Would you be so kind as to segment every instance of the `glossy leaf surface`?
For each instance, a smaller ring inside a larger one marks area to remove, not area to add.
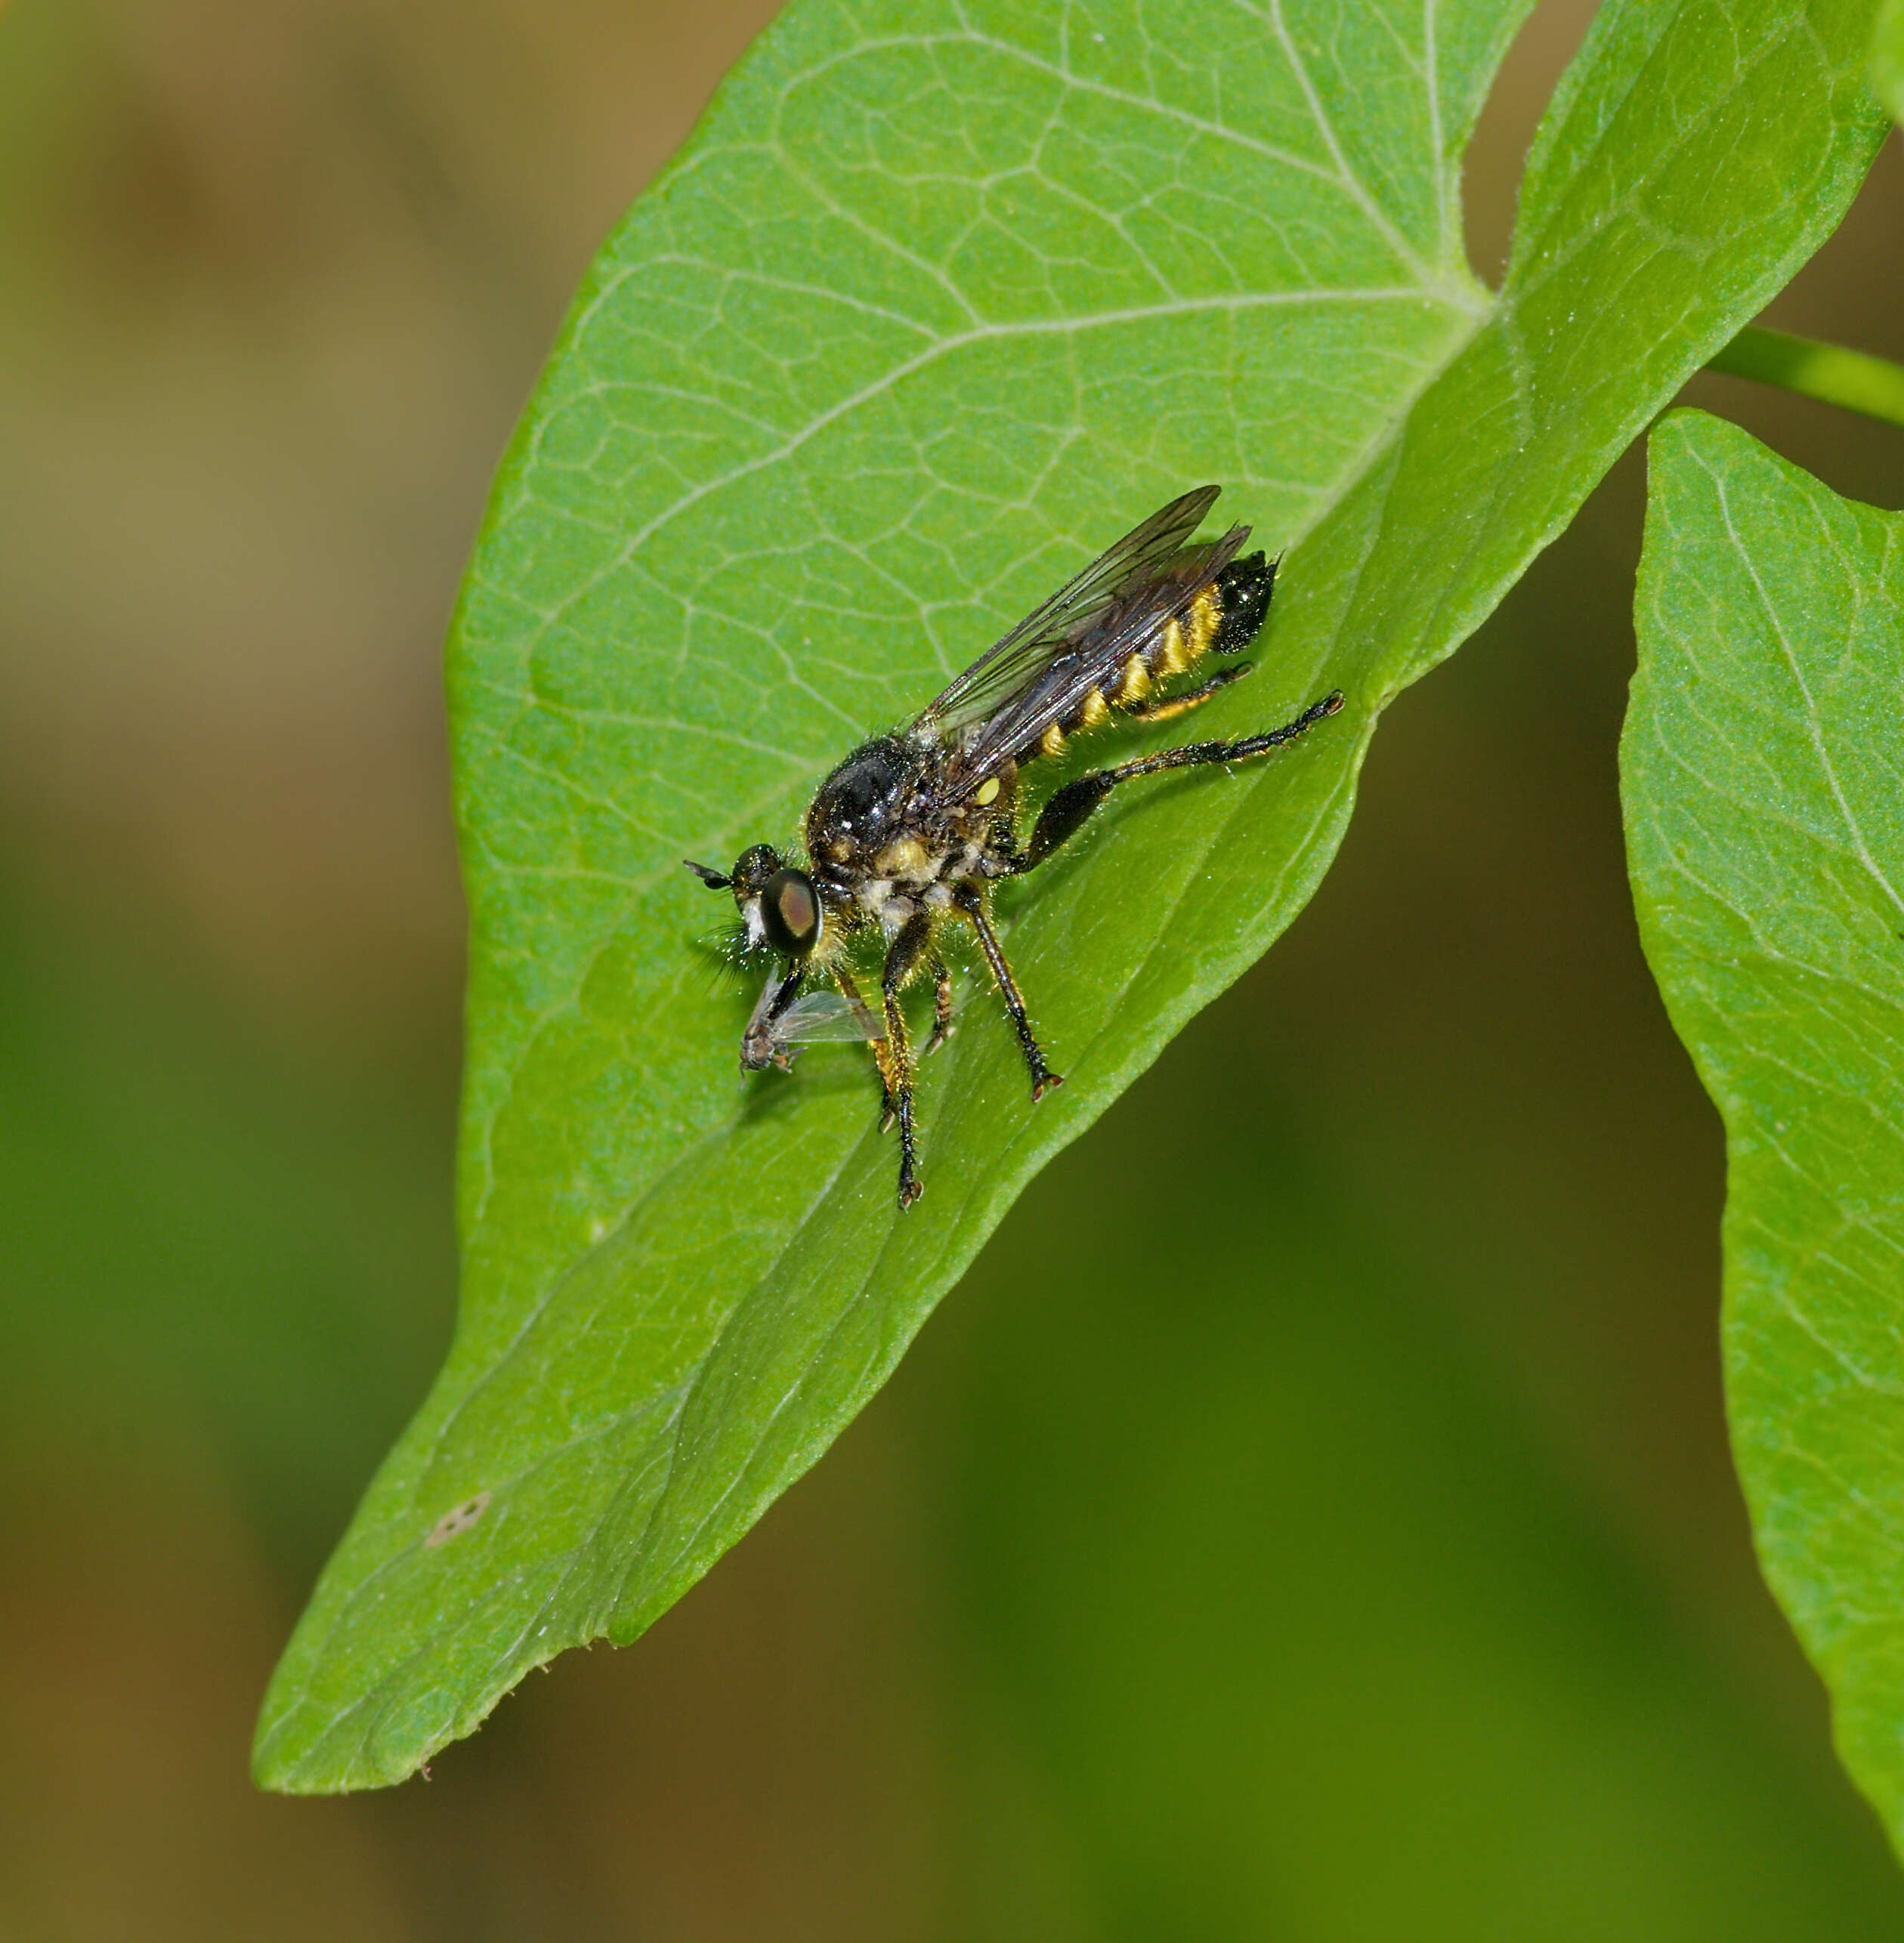
[[[1841,0],[1751,7],[1614,0],[1568,75],[1532,158],[1505,292],[1490,298],[1462,261],[1457,162],[1522,0],[1430,5],[906,5],[799,0],[734,75],[693,143],[600,255],[505,465],[465,592],[450,660],[459,814],[474,925],[459,1209],[465,1280],[450,1360],[330,1565],[268,1695],[256,1761],[267,1785],[326,1790],[394,1780],[478,1721],[525,1670],[592,1637],[631,1639],[697,1579],[852,1419],[1018,1192],[1300,909],[1336,849],[1379,709],[1474,629],[1648,417],[1780,286],[1834,225],[1867,167],[1879,125],[1862,82],[1868,10]],[[1204,478],[1287,560],[1257,675],[1198,717],[1199,734],[1259,727],[1337,686],[1349,709],[1261,771],[1158,784],[1003,902],[1014,959],[1065,1086],[1033,1112],[1003,1015],[969,971],[963,1029],[923,1084],[924,1201],[901,1222],[863,1051],[815,1048],[792,1078],[741,1079],[734,1056],[748,996],[715,985],[696,935],[725,913],[678,863],[790,836],[814,782],[857,738],[912,714],[954,669],[1136,517]],[[1140,1160],[1105,1156],[1107,1200],[1142,1193]]]
[[[1724,1347],[1732,1438],[1766,1574],[1832,1692],[1839,1749],[1900,1845],[1904,1838],[1904,517],[1846,501],[1727,424],[1682,412],[1652,435],[1647,536],[1636,609],[1642,657],[1621,751],[1630,855],[1647,951],[1674,1021],[1726,1123]]]

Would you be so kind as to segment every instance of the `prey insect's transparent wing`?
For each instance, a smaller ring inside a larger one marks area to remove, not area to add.
[[[1158,580],[1188,543],[1220,493],[1220,487],[1209,484],[1182,496],[1151,514],[1034,610],[954,680],[923,712],[913,727],[933,730],[947,740],[997,714],[1037,681],[1056,659],[1093,634],[1134,588]],[[1238,530],[1238,545],[1247,530]]]
[[[828,988],[805,993],[772,1027],[774,1038],[786,1044],[823,1042],[883,1040],[887,1036],[883,1023],[863,1005],[857,1006],[842,993]]]

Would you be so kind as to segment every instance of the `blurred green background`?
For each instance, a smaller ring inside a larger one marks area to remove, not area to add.
[[[675,144],[768,5],[441,0],[13,0],[0,32],[0,1938],[1904,1938],[1904,1881],[1830,1756],[1822,1697],[1758,1582],[1724,1444],[1714,1346],[1721,1144],[1640,961],[1624,882],[1614,774],[1642,479],[1631,456],[1478,640],[1394,709],[1341,863],[1287,940],[1028,1194],[884,1396],[762,1528],[635,1649],[571,1657],[400,1791],[338,1802],[260,1798],[246,1778],[254,1707],[311,1578],[446,1343],[454,1288],[450,1202],[462,941],[437,676],[441,633],[493,463],[591,246]],[[1898,357],[1904,171],[1894,143],[1846,228],[1773,317]],[[1550,0],[1515,46],[1472,161],[1470,244],[1490,272],[1504,254],[1518,156],[1588,10]],[[1842,491],[1898,505],[1904,437],[1727,380],[1694,388]]]

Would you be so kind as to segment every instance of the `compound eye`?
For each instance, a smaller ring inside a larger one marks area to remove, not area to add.
[[[803,956],[810,952],[820,940],[824,920],[822,907],[813,881],[803,872],[784,867],[770,876],[762,890],[761,907],[762,922],[768,940],[776,948],[791,956]]]

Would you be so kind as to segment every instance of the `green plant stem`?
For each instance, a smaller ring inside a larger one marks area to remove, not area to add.
[[[1708,370],[1753,379],[1904,427],[1904,367],[1877,356],[1757,326],[1748,326],[1710,362]]]

